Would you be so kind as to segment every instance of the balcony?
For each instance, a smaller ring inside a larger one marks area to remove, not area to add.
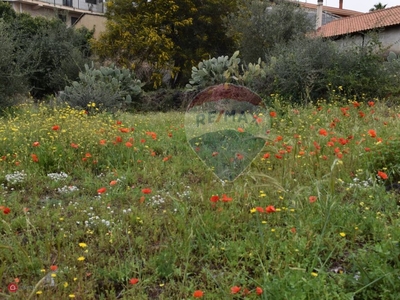
[[[98,15],[103,15],[105,12],[105,2],[102,0],[39,0],[7,0],[13,5],[17,12],[18,4],[33,6],[33,9],[36,10],[43,8],[53,8],[66,11],[81,13],[86,13]]]

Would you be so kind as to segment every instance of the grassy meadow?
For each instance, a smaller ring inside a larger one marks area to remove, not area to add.
[[[304,107],[294,107],[275,100],[270,106],[271,127],[265,134],[265,146],[240,176],[233,182],[220,181],[203,163],[189,145],[185,135],[184,112],[143,114],[117,113],[98,113],[95,102],[89,105],[88,112],[42,104],[25,104],[15,108],[0,119],[0,299],[271,299],[275,300],[286,299],[400,299],[400,214],[397,188],[400,160],[400,111],[375,99],[370,101],[343,100],[329,103],[322,102]]]

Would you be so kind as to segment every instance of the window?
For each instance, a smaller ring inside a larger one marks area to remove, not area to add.
[[[72,7],[73,5],[73,0],[63,0],[63,5],[66,6]]]
[[[71,17],[70,21],[71,19],[71,26],[75,25],[75,24],[78,20],[78,18],[76,17]]]

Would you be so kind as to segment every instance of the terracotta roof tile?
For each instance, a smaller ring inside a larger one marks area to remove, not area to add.
[[[318,34],[327,37],[331,37],[370,30],[375,28],[379,28],[391,26],[400,24],[400,6],[395,6],[390,8],[379,10],[347,18],[345,18],[333,21],[323,26],[318,30]]]
[[[334,7],[327,6],[323,6],[323,11],[343,17],[348,17],[363,14],[362,12],[354,11],[355,10],[342,9]],[[300,2],[298,2],[303,8],[316,10],[317,9],[317,5],[315,4]]]

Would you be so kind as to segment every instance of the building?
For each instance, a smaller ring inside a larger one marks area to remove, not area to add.
[[[104,15],[106,7],[103,0],[25,0],[6,0],[4,1],[9,2],[15,11],[21,13],[27,13],[35,17],[36,16],[49,17],[47,18],[58,17],[64,21],[65,21],[68,26],[73,26],[77,28],[85,27],[91,30],[94,29],[94,37],[98,38],[101,32],[105,30],[106,19]]]
[[[360,46],[366,45],[371,38],[369,34],[372,30],[378,33],[379,40],[382,44],[382,46],[388,48],[389,51],[400,53],[400,6],[395,6],[393,7],[379,10],[354,16],[347,18],[339,19],[324,25],[317,31],[317,35],[332,39],[344,46],[348,45],[349,43]]]
[[[343,9],[343,0],[338,0],[338,7],[322,6],[322,16],[321,21],[322,25],[328,24],[333,21],[341,19],[359,15],[364,13],[347,9]],[[309,16],[312,20],[316,20],[317,16],[318,5],[316,4],[307,3],[295,0],[291,0],[296,2],[307,12]]]

